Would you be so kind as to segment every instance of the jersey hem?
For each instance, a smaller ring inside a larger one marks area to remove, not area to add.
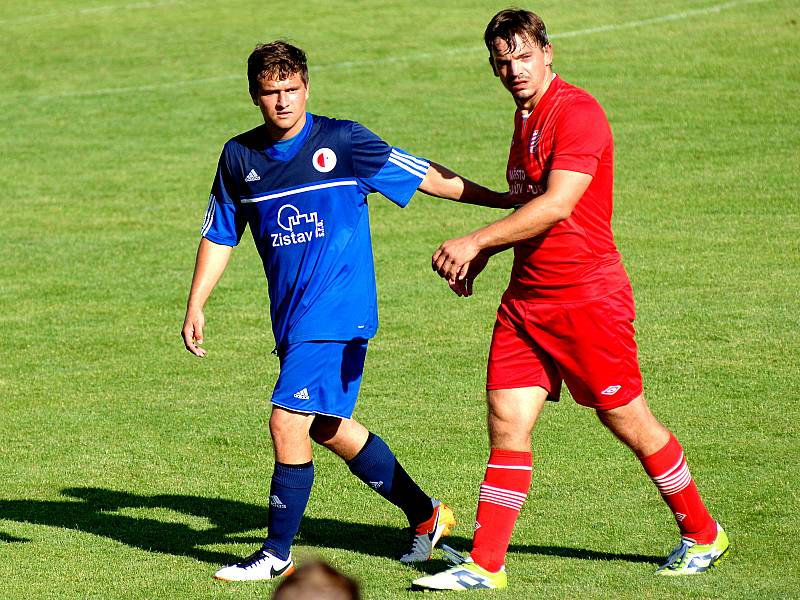
[[[600,300],[616,293],[630,285],[630,281],[621,281],[619,285],[602,291],[602,293],[594,294],[583,297],[553,297],[541,294],[534,291],[527,293],[512,288],[513,282],[509,286],[503,294],[501,298],[501,302],[507,300],[517,300],[530,302],[540,304],[555,304],[559,305],[572,304],[580,304]],[[581,286],[579,285],[574,288],[562,288],[570,291]]]

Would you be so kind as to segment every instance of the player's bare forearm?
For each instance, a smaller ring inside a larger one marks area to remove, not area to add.
[[[198,247],[192,283],[187,306],[196,306],[202,308],[222,275],[226,267],[233,249],[229,246],[214,243],[206,238],[202,238]]]
[[[547,191],[542,195],[521,206],[518,210],[504,218],[479,229],[465,236],[447,241],[441,244],[432,257],[432,268],[441,276],[449,280],[465,278],[467,265],[481,252],[494,253],[520,241],[534,238],[570,216],[573,209],[593,178],[586,174],[568,171],[554,170],[549,177]]]
[[[198,248],[191,288],[187,304],[187,308],[182,330],[182,336],[186,349],[193,354],[200,357],[204,357],[207,351],[199,346],[203,343],[204,317],[203,308],[207,300],[220,278],[226,267],[232,251],[231,247],[213,243],[206,238],[202,238]]]
[[[475,205],[497,208],[513,208],[513,202],[509,194],[497,192],[464,178],[443,166],[436,163],[431,162],[425,178],[418,189],[429,195]]]

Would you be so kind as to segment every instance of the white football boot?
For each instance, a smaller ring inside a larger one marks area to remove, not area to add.
[[[215,579],[226,581],[252,581],[272,579],[288,575],[295,571],[294,563],[290,554],[287,560],[282,560],[265,549],[260,549],[240,562],[219,569],[214,575]]]

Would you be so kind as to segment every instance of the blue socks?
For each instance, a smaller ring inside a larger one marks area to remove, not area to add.
[[[382,496],[401,509],[405,514],[411,526],[415,527],[431,517],[433,509],[430,497],[424,493],[405,471],[384,441],[378,436],[370,433],[367,442],[357,455],[351,460],[347,464],[352,473]]]
[[[387,445],[380,437],[370,433],[367,441],[359,453],[347,464],[351,472],[373,489],[404,512],[411,526],[415,527],[431,517],[433,509],[430,497],[424,493],[405,471]],[[271,481],[268,520],[268,536],[261,547],[283,560],[288,560],[292,543],[298,530],[309,499],[314,479],[313,461],[295,466],[276,462]]]
[[[299,528],[301,520],[308,502],[314,478],[314,471],[313,462],[296,465],[289,465],[276,462],[271,482],[269,499],[270,505],[268,516],[268,536],[263,545],[263,549],[268,551],[283,560],[288,559],[293,540]]]

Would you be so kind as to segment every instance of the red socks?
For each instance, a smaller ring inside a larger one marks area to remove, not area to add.
[[[532,453],[521,452],[492,448],[484,480],[481,485],[471,557],[479,566],[495,573],[502,567],[516,520],[530,488],[532,473]],[[712,543],[717,536],[717,525],[704,505],[689,471],[682,448],[673,434],[663,448],[652,455],[640,458],[643,467],[656,485],[676,519],[682,535],[700,544]]]
[[[689,538],[700,544],[712,543],[717,535],[716,523],[707,510],[699,494],[689,471],[681,446],[676,438],[670,433],[670,439],[664,447],[652,455],[640,458],[642,465],[657,487],[676,519],[682,536]]]
[[[492,572],[498,571],[503,565],[513,529],[520,511],[529,491],[532,477],[532,453],[498,449],[491,449],[484,481],[481,483],[471,558],[480,566]]]

